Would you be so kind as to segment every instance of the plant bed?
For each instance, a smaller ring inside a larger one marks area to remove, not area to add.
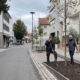
[[[55,70],[55,71],[60,73],[62,77],[62,75],[64,75],[63,78],[65,75],[65,79],[66,77],[69,78],[71,80],[80,80],[80,64],[75,63],[74,65],[71,65],[69,61],[68,60],[67,66],[65,66],[65,62],[64,61],[60,61],[56,63],[58,64],[57,66],[55,62],[48,63],[50,64],[44,63],[47,65],[52,69]],[[58,79],[61,80],[63,79]]]

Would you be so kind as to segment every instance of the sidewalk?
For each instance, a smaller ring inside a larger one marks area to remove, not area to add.
[[[42,80],[57,80],[57,78],[43,65],[43,62],[46,62],[46,54],[44,53],[36,53],[30,52],[31,57],[34,63],[40,74],[42,78]],[[50,61],[54,61],[54,57],[51,53],[50,60]],[[58,61],[64,61],[64,59],[58,58]]]
[[[80,53],[76,53],[75,51],[74,58],[75,60],[80,61]],[[58,49],[56,49],[57,53],[62,56],[64,56],[64,50]],[[67,57],[70,58],[69,52],[66,52]]]
[[[2,52],[6,50],[7,49],[0,49],[0,52]]]
[[[15,46],[16,45],[10,45],[7,49],[6,47],[4,48],[0,48],[0,52],[6,51],[7,50]]]
[[[33,52],[30,50],[31,51],[30,54],[33,61],[41,76],[42,76],[42,80],[58,80],[57,77],[53,76],[55,75],[51,73],[43,64],[43,62],[46,62],[46,53],[39,53]],[[64,50],[58,49],[56,49],[57,52],[59,56],[58,59],[58,61],[64,61]],[[75,62],[80,63],[80,58],[79,60],[80,56],[80,53],[76,53],[76,51],[74,55]],[[50,61],[54,61],[54,57],[51,53],[50,57]],[[69,52],[67,50],[66,55],[67,55],[67,59],[70,59]]]

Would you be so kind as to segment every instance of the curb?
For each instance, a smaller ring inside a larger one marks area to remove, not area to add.
[[[43,80],[57,80],[57,78],[53,76],[53,74],[49,72],[49,70],[42,64],[38,62],[37,61],[32,54],[31,50],[29,50],[31,57],[35,65],[38,70],[40,75],[41,75],[42,79]]]
[[[45,66],[52,70],[54,70],[52,71],[61,76],[66,80],[70,80],[70,79],[66,77],[62,74],[49,66],[47,64],[43,63]]]

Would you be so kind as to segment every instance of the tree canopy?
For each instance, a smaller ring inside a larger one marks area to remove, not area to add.
[[[17,40],[22,40],[22,39],[26,34],[27,32],[25,24],[20,20],[18,20],[14,23],[13,27],[14,35],[15,36]]]
[[[37,40],[38,38],[38,32],[36,27],[34,27],[33,32],[33,38]]]
[[[9,9],[9,7],[7,3],[7,0],[0,0],[0,14],[2,10],[4,13],[8,13],[7,12]]]
[[[69,35],[70,35],[74,36],[72,37],[76,39],[77,37],[78,39],[78,34],[76,30],[74,28],[70,27],[69,30]]]

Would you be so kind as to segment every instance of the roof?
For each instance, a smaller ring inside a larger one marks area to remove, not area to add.
[[[50,23],[48,18],[39,18],[39,25],[49,25]]]

